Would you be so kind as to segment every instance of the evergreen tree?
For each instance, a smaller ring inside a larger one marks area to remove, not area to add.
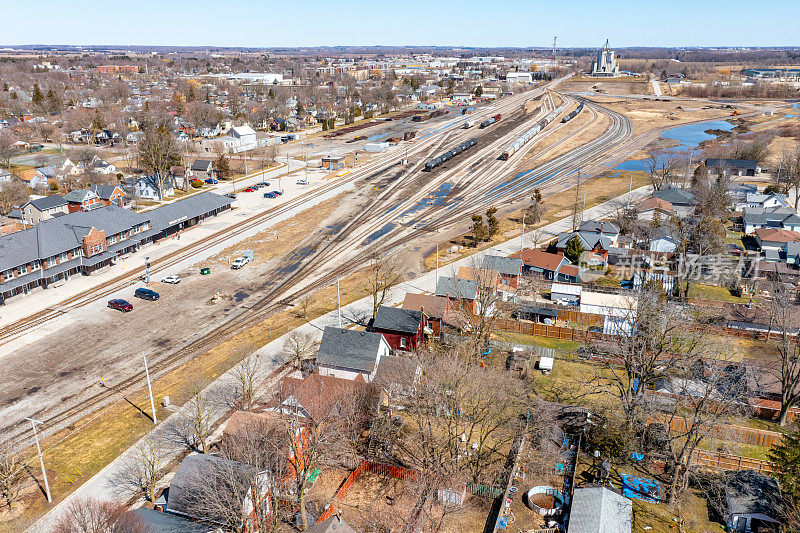
[[[268,93],[268,97],[272,99],[276,98],[274,92],[272,88],[270,88]]]
[[[8,92],[9,91],[9,87],[7,83],[5,81],[3,84],[3,90],[4,92]]]
[[[218,157],[215,162],[216,171],[219,179],[224,179],[228,177],[230,172],[230,165],[228,159],[224,153],[220,153]]]
[[[480,98],[482,95],[484,91],[483,90],[482,85],[478,85],[475,90],[475,94],[474,92],[476,98]]]
[[[499,220],[495,216],[497,209],[493,207],[488,209],[486,213],[488,229],[488,240],[497,235],[500,231],[499,224]]]
[[[564,251],[564,256],[568,259],[574,264],[578,264],[581,256],[585,251],[577,235],[573,235],[568,241]]]
[[[796,428],[792,433],[785,434],[782,443],[772,448],[768,453],[768,458],[774,467],[781,486],[783,494],[793,500],[796,504],[800,504],[800,428]]]
[[[333,117],[332,116],[329,120],[329,125],[328,123],[329,130],[333,130],[335,127],[335,118]]]
[[[44,100],[44,96],[38,84],[34,84],[32,96],[32,101],[36,106],[41,105]]]
[[[472,229],[473,235],[473,246],[477,246],[478,243],[488,240],[488,234],[487,229],[483,221],[483,216],[476,214],[472,216],[473,225]]]

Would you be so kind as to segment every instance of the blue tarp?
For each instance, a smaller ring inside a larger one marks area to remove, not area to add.
[[[661,486],[658,481],[650,479],[637,477],[632,475],[621,473],[620,475],[622,482],[622,494],[627,497],[632,498],[636,498],[646,502],[657,503],[661,502]]]

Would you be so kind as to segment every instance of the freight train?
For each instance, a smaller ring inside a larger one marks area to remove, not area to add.
[[[482,122],[479,126],[480,129],[483,129],[501,120],[501,114],[498,114]]]
[[[565,123],[569,121],[580,113],[583,108],[584,104],[582,101],[581,101],[577,108],[570,113],[566,116],[562,118],[561,123]]]
[[[553,111],[546,117],[541,120],[534,126],[528,130],[504,150],[501,154],[500,159],[507,160],[525,144],[543,129],[559,115],[563,110],[563,105]]]
[[[430,171],[457,155],[476,145],[478,141],[476,138],[471,138],[445,153],[428,161],[424,166],[424,170]]]

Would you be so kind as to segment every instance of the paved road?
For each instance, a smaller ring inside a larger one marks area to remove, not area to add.
[[[186,413],[190,406],[183,406],[132,448],[127,450],[97,474],[90,479],[30,528],[30,532],[48,532],[71,502],[78,498],[95,498],[126,503],[133,494],[122,480],[127,479],[125,473],[128,465],[140,446],[147,441],[155,441],[161,444],[165,453],[164,464],[175,459],[187,449],[184,441]],[[212,416],[215,424],[228,412],[231,402],[235,397],[235,385],[229,371],[212,383],[205,391],[207,397],[214,398]],[[448,275],[460,266],[469,266],[482,262],[483,255],[490,254],[508,255],[518,250],[522,244],[521,239],[515,238],[481,252],[471,255],[440,269],[439,275]],[[387,305],[394,305],[403,301],[406,292],[434,292],[437,272],[431,271],[415,279],[404,282],[392,291]],[[264,362],[267,369],[274,368],[281,362],[281,352],[286,338],[290,332],[255,351],[259,360]],[[372,312],[372,303],[369,297],[342,307],[342,315],[346,324],[358,323]],[[337,313],[334,311],[309,322],[295,331],[311,333],[320,339],[325,326],[337,326]],[[628,200],[627,194],[586,210],[585,219],[605,217],[616,211],[620,202]],[[571,216],[542,227],[536,232],[540,240],[571,228]],[[633,191],[631,199],[635,201],[650,194],[650,187],[643,187]],[[277,380],[273,380],[258,392],[265,395]],[[533,234],[527,234],[524,246],[533,246]]]

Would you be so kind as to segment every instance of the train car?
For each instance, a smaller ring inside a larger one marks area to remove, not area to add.
[[[579,114],[582,110],[585,103],[581,102],[580,103],[575,110],[574,110],[566,116],[562,118],[561,123],[565,123],[569,121]]]
[[[406,131],[404,134],[403,139],[407,141],[412,139],[415,138],[417,132],[415,131]]]
[[[464,124],[463,129],[468,129],[474,126],[476,122],[475,120],[467,120]]]
[[[500,159],[507,160],[523,146],[542,130],[560,114],[563,110],[563,106],[555,110],[524,133],[506,148],[500,155]]]
[[[469,149],[477,144],[477,138],[472,138],[460,144],[443,154],[428,161],[424,166],[424,170],[430,171],[457,155]]]
[[[492,125],[497,122],[502,118],[500,113],[482,122],[479,126],[480,129],[483,129]]]

